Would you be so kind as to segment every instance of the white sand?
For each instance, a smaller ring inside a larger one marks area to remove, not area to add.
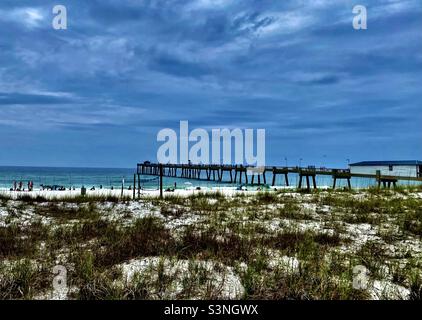
[[[55,199],[76,197],[81,195],[81,188],[73,190],[58,191],[44,190],[34,190],[30,192],[26,191],[16,191],[0,190],[0,195],[6,196],[15,199],[24,196],[28,196],[35,197],[39,196],[48,199]],[[230,187],[218,187],[214,188],[201,188],[201,190],[197,190],[194,188],[178,189],[173,192],[163,192],[164,196],[172,195],[183,196],[187,196],[200,193],[211,193],[220,192],[228,196],[231,196],[237,193],[242,193],[253,194],[258,192],[256,187],[247,189],[249,191],[240,191]],[[85,191],[87,196],[111,196],[120,197],[122,193],[121,189],[103,189],[89,190]],[[160,194],[159,190],[141,190],[141,196],[145,196],[158,197]],[[133,197],[133,190],[123,190],[123,195],[126,197]],[[136,196],[138,195],[138,191],[135,192]]]
[[[191,186],[184,189],[177,189],[173,192],[168,192],[164,191],[164,196],[170,195],[185,196],[201,193],[211,193],[220,192],[227,196],[232,196],[243,193],[251,195],[259,192],[283,190],[295,190],[296,186],[272,186],[268,189],[257,186],[248,186],[246,190],[237,190],[237,188],[229,186],[225,187],[201,187],[199,191],[195,187]],[[36,189],[30,192],[28,191],[10,191],[7,189],[0,189],[0,194],[11,198],[16,199],[22,196],[28,196],[35,197],[39,196],[48,199],[55,199],[76,197],[81,195],[81,189],[77,188],[74,190],[56,191]],[[105,188],[93,190],[87,189],[86,192],[87,196],[110,196],[119,197],[122,195],[122,189],[116,189],[113,190]],[[160,193],[159,190],[141,190],[141,196],[159,197]],[[133,190],[123,189],[123,195],[126,197],[133,197]],[[327,189],[327,186],[322,186],[318,189]],[[138,192],[136,189],[136,197],[138,196]]]

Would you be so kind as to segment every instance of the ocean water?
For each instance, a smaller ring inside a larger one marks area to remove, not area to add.
[[[62,186],[68,189],[73,187],[78,188],[84,186],[88,188],[95,187],[97,190],[101,185],[103,189],[121,188],[122,184],[127,188],[133,185],[133,181],[136,168],[69,168],[47,167],[0,167],[0,189],[4,190],[8,190],[13,187],[14,181],[23,183],[23,186],[26,190],[28,181],[33,181],[35,190],[41,188],[41,185],[48,186]],[[228,183],[189,180],[180,178],[164,177],[163,182],[164,187],[186,188],[199,186],[203,187],[230,186],[236,186]],[[141,176],[141,184],[144,189],[149,189],[154,190],[159,188],[159,182],[158,177],[150,176]]]
[[[94,168],[67,168],[45,167],[0,167],[0,188],[11,188],[15,180],[18,184],[21,180],[26,189],[28,181],[33,181],[35,190],[42,185],[56,185],[63,186],[67,188],[73,187],[77,188],[83,186],[90,187],[94,186],[98,187],[101,185],[105,188],[116,187],[120,187],[123,179],[128,182],[132,180],[135,169],[116,169]]]
[[[95,187],[97,190],[101,185],[104,189],[121,188],[123,182],[125,189],[133,184],[133,178],[136,168],[68,168],[46,167],[0,167],[0,189],[5,190],[11,189],[15,180],[18,184],[21,180],[26,190],[28,181],[33,181],[35,189],[39,189],[42,185],[55,186],[62,186],[68,189],[73,187],[78,188],[84,186],[88,188]],[[233,183],[213,181],[197,180],[191,180],[180,178],[164,177],[163,182],[165,188],[175,186],[179,189],[191,188],[200,186],[209,188],[218,187],[237,187],[240,183]],[[144,189],[155,190],[159,188],[159,182],[158,177],[150,176],[141,176],[141,184]],[[359,178],[352,178],[352,187],[357,188],[364,188],[377,185],[375,179]],[[323,187],[332,186],[332,178],[329,176],[317,176],[317,183],[318,187]],[[297,174],[289,174],[289,178],[290,186],[298,186],[298,178]],[[276,186],[284,186],[284,176],[278,175],[276,181]],[[266,175],[267,179],[267,184],[271,184],[272,180],[272,175],[269,171]],[[346,186],[346,181],[339,180],[337,186],[340,187]],[[230,181],[226,172],[222,179],[225,181]],[[410,182],[403,182],[400,184],[415,184]]]

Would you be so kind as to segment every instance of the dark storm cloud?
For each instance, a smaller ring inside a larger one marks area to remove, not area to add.
[[[5,147],[12,141],[4,138],[10,136],[21,149],[8,158],[1,158],[1,164],[25,164],[22,159],[31,159],[24,151],[37,144],[40,150],[51,149],[52,156],[46,157],[44,165],[66,164],[66,158],[101,147],[103,157],[110,157],[109,166],[127,166],[141,158],[155,158],[156,132],[167,127],[177,129],[180,120],[190,120],[190,127],[265,128],[267,133],[267,156],[272,163],[287,155],[299,158],[317,146],[322,154],[335,154],[333,161],[342,162],[344,149],[349,158],[421,158],[422,136],[422,93],[420,86],[422,75],[422,3],[418,0],[391,1],[387,0],[365,1],[361,3],[368,6],[368,31],[355,31],[352,26],[354,0],[328,1],[191,0],[60,1],[68,8],[69,28],[64,31],[53,30],[51,26],[53,1],[30,0],[3,0],[0,4],[0,134],[0,147]],[[64,151],[51,147],[63,144],[71,146]],[[115,154],[125,154],[126,158],[119,159]],[[90,156],[91,165],[95,165],[95,157]],[[31,133],[25,135],[22,128]]]

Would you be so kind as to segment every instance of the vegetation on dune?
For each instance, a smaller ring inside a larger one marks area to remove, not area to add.
[[[23,197],[13,200],[2,197],[0,203],[0,299],[28,299],[46,296],[52,289],[52,267],[58,264],[65,265],[68,271],[69,298],[84,299],[126,299],[201,298],[220,298],[223,288],[214,288],[217,279],[212,272],[222,272],[224,266],[234,271],[244,290],[240,298],[257,299],[366,299],[371,297],[369,290],[355,290],[352,285],[354,265],[362,265],[369,269],[371,280],[384,281],[409,289],[409,299],[421,299],[422,203],[418,188],[402,189],[394,191],[381,191],[374,189],[359,192],[327,191],[300,193],[289,190],[227,196],[221,193],[199,193],[186,197],[170,195],[163,199],[147,197],[134,201],[112,197],[84,197],[53,199]],[[127,283],[121,266],[126,263],[160,256],[160,260],[148,274],[137,274]],[[170,273],[169,261],[188,261],[186,269],[180,273]],[[201,261],[217,263],[212,271],[201,265]],[[176,287],[182,288],[175,293],[175,281],[181,281]]]

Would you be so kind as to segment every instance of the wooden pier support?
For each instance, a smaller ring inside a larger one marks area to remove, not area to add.
[[[391,188],[391,186],[392,184],[395,189],[397,186],[398,179],[396,178],[388,178],[380,177],[377,179],[378,183],[378,188],[381,188],[381,184],[382,184],[384,188]]]
[[[133,185],[133,200],[135,200],[136,196],[136,180],[137,176],[138,175],[134,174]]]
[[[207,178],[209,180],[211,180],[211,173],[212,175],[212,180],[215,181],[218,179],[219,179],[220,174],[219,171],[219,166],[213,165],[212,165],[208,167],[208,171]],[[216,176],[216,172],[217,174],[217,179]]]
[[[138,192],[138,200],[140,197],[141,187],[140,174],[137,175]]]
[[[351,190],[352,189],[351,184],[351,173],[346,171],[340,171],[335,169],[334,168],[332,178],[333,176],[333,189],[337,188],[336,187],[337,180],[347,179],[348,188]]]
[[[306,169],[304,170],[300,169],[299,172],[299,184],[298,188],[301,189],[302,187],[302,182],[303,178],[306,178],[306,182],[307,190],[310,190],[310,178],[312,178],[312,181],[314,189],[317,189],[316,178],[316,174],[315,170],[309,169],[310,170]]]
[[[223,178],[224,172],[228,172],[230,177],[230,183],[233,183],[233,177],[232,173],[233,169],[231,166],[224,166],[220,168],[219,173],[219,181],[222,182],[223,180]]]
[[[265,176],[266,169],[264,168],[252,168],[254,169],[249,168],[247,171],[251,177],[251,182],[252,186],[254,184],[255,176],[257,176],[258,184],[259,185],[261,185],[261,176],[262,176],[264,184],[266,184],[266,174]]]
[[[288,168],[281,169],[276,167],[273,167],[272,171],[273,177],[272,182],[272,186],[275,186],[276,181],[276,177],[279,173],[280,174],[284,175],[284,178],[285,186],[289,186],[289,180],[288,175],[289,171]]]
[[[238,183],[241,184],[242,184],[242,177],[244,173],[245,177],[246,184],[248,184],[248,181],[247,168],[242,165],[238,166],[237,165],[234,167],[235,173],[234,181],[236,184],[237,180],[238,173],[239,175],[239,179]]]

